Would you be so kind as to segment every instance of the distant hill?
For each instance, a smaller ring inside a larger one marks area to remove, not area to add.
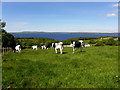
[[[96,32],[50,32],[38,31],[25,31],[21,32],[9,32],[12,33],[16,33],[23,34],[36,33],[65,33],[78,34],[120,34],[120,33],[114,32],[116,33],[108,33]]]
[[[30,33],[46,33],[41,31],[40,32],[38,31],[32,32],[34,31],[24,31],[22,32],[9,32],[12,33],[17,33],[21,34]]]

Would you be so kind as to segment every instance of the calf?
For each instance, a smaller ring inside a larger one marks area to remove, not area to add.
[[[55,52],[58,53],[57,49],[58,50],[59,48],[61,55],[63,52],[63,43],[61,42],[57,43],[52,43],[52,47],[56,48],[55,49]]]
[[[47,49],[45,45],[44,45],[40,47],[43,49]]]
[[[52,43],[50,43],[46,45],[46,49],[48,49],[52,47]]]
[[[73,53],[74,53],[76,48],[80,48],[80,50],[82,53],[83,41],[81,40],[77,41],[74,41],[73,44]]]
[[[88,44],[85,44],[84,47],[90,47],[92,45]]]
[[[15,51],[20,52],[21,51],[21,47],[22,46],[18,45],[16,46],[15,47]]]
[[[33,46],[32,47],[33,51],[35,48],[37,51],[37,48],[38,50],[37,45]]]

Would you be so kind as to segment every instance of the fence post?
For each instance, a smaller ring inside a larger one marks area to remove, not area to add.
[[[6,52],[6,48],[3,50],[5,50],[4,53]]]
[[[6,47],[5,50],[4,52],[6,52]]]
[[[5,54],[3,53],[12,51],[12,48],[8,47],[2,47],[2,53]]]
[[[7,47],[7,52],[9,52],[9,47]]]
[[[4,53],[4,47],[2,47],[2,53]]]

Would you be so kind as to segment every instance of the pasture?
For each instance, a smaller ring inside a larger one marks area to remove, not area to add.
[[[2,63],[3,71],[2,69],[3,79],[3,88],[10,86],[13,88],[118,88],[118,84],[120,81],[120,79],[118,75],[118,46],[101,46],[99,47],[89,47],[83,48],[84,52],[81,52],[75,51],[75,54],[72,53],[72,48],[65,47],[63,50],[63,54],[56,54],[53,48],[48,50],[44,50],[40,49],[36,50],[28,49],[23,50],[19,53],[8,52],[3,54],[2,59]]]

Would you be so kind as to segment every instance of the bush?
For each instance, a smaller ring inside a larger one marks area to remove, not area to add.
[[[104,46],[104,43],[102,41],[98,41],[96,45],[94,46]]]
[[[106,45],[111,45],[109,46],[117,45],[117,41],[116,41],[113,39],[106,39],[108,40],[103,40],[103,43]]]
[[[95,42],[92,38],[89,42],[89,44],[96,44],[96,40]]]
[[[2,47],[10,47],[14,49],[14,48],[16,44],[14,37],[14,36],[9,33],[2,33]]]
[[[72,43],[72,40],[64,40],[62,41],[64,45],[68,45]]]

